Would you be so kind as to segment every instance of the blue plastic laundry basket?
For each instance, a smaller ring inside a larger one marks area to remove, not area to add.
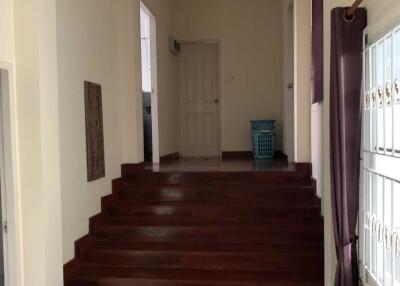
[[[250,121],[251,125],[251,129],[254,131],[269,130],[275,130],[275,120],[254,120]]]
[[[275,144],[276,132],[274,131],[267,130],[263,130],[261,131],[252,131],[253,158],[258,159],[270,159],[274,158],[275,154]]]

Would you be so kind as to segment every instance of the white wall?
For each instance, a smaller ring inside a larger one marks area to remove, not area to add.
[[[61,199],[59,143],[59,127],[57,85],[57,61],[55,7],[55,0],[32,1],[28,0],[14,0],[15,50],[15,85],[17,128],[17,155],[18,185],[15,191],[20,194],[21,222],[23,264],[19,274],[24,285],[62,285],[62,256]]]
[[[141,64],[142,86],[142,90],[148,92],[152,92],[151,71],[151,63],[150,30],[150,16],[142,8],[140,11],[140,17],[141,39]]]
[[[0,61],[3,62],[14,63],[14,25],[13,4],[13,0],[0,0],[0,57]]]
[[[374,41],[394,27],[400,25],[400,19],[399,21],[400,11],[400,2],[397,0],[382,0],[378,1],[372,0],[366,0],[364,4],[368,11],[368,26],[366,30],[368,34],[368,38],[370,42]]]
[[[295,120],[294,125],[294,158],[296,163],[309,163],[311,160],[311,77],[311,31],[312,25],[311,21],[312,17],[311,12],[311,0],[294,0],[294,49],[295,53],[294,60],[294,116]]]
[[[311,152],[312,174],[314,179],[316,180],[317,194],[320,197],[322,197],[323,177],[323,150],[322,152],[323,146],[323,127],[322,129],[323,121],[323,103],[314,103],[311,108]]]
[[[179,40],[219,40],[222,48],[221,62],[222,66],[222,99],[220,103],[222,107],[222,151],[244,151],[251,150],[250,130],[249,123],[250,119],[259,119],[270,118],[277,119],[279,130],[282,131],[282,112],[283,104],[282,87],[282,76],[283,72],[282,63],[283,56],[282,45],[282,9],[280,0],[254,0],[250,1],[242,0],[173,0],[174,5],[175,33]],[[282,150],[281,132],[279,133],[277,145],[278,149]]]
[[[169,48],[169,38],[175,34],[173,28],[173,10],[177,9],[174,5],[173,0],[145,0],[143,1],[156,18],[157,26],[157,51],[158,87],[159,129],[160,151],[160,156],[171,154],[180,151],[180,142],[179,138],[180,134],[179,121],[179,102],[178,61],[178,57],[170,53]]]
[[[59,77],[61,156],[63,222],[63,235],[64,239],[63,256],[64,263],[74,257],[74,241],[88,233],[88,219],[100,211],[100,198],[111,192],[111,180],[120,176],[121,163],[141,162],[143,154],[140,143],[141,123],[139,113],[141,109],[140,46],[139,1],[122,0],[118,1],[98,0],[59,0],[57,4],[58,63]],[[84,95],[84,80],[95,82],[102,85],[106,177],[91,183],[87,183]]]

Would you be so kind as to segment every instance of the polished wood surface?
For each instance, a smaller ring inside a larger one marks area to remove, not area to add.
[[[65,286],[157,286],[210,285],[257,286],[261,285],[290,286],[312,286],[323,285],[323,223],[320,213],[319,200],[314,196],[315,190],[308,164],[290,165],[256,171],[250,170],[251,162],[231,162],[209,171],[209,167],[199,164],[197,169],[181,169],[186,163],[161,166],[161,171],[140,165],[124,165],[122,169],[123,177],[113,181],[113,194],[102,198],[102,212],[90,219],[90,233],[76,242],[76,258],[65,267]],[[237,171],[231,169],[233,163]]]
[[[289,164],[286,157],[280,156],[278,159],[252,160],[251,156],[245,157],[231,157],[224,159],[218,157],[214,158],[199,158],[195,159],[191,158],[172,158],[172,160],[163,161],[161,165],[146,164],[146,169],[156,172],[230,172],[248,172],[252,171],[257,172],[262,171],[293,171],[295,167],[294,164]]]

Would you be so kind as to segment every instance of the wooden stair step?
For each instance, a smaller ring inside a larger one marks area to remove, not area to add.
[[[214,219],[199,218],[195,219],[188,217],[185,218],[179,217],[134,218],[135,217],[115,217],[107,216],[104,220],[104,222],[117,225],[144,226],[209,226],[234,227],[240,225],[246,227],[251,227],[279,224],[288,228],[302,226],[309,226],[318,229],[323,227],[323,222],[321,218],[312,218],[308,219],[294,218],[293,219],[271,218],[266,219],[248,218]]]
[[[317,203],[313,190],[307,188],[301,189],[279,189],[257,190],[233,189],[223,190],[219,190],[212,188],[202,189],[198,189],[179,187],[160,187],[158,188],[140,188],[124,189],[118,193],[118,198],[123,201],[128,202],[137,201],[145,203],[146,201],[153,202],[198,202],[204,204],[210,204],[221,203],[228,205],[239,203],[253,203],[266,204],[283,203],[290,204]]]
[[[147,285],[151,286],[155,285],[159,286],[186,285],[248,285],[252,286],[265,285],[295,286],[306,285],[322,285],[323,279],[322,275],[297,271],[293,271],[289,273],[286,271],[241,271],[190,269],[155,269],[115,266],[82,265],[73,273],[74,279],[68,279],[66,286],[93,286],[91,285],[111,286],[115,285],[122,286],[128,286],[138,285],[143,286]],[[88,284],[79,284],[79,281],[85,282]],[[95,284],[96,282],[102,284]]]
[[[283,245],[263,243],[228,243],[230,244],[207,242],[200,243],[176,242],[127,241],[119,241],[116,243],[111,240],[102,239],[94,236],[88,236],[77,242],[77,248],[82,249],[88,248],[95,249],[109,249],[134,251],[138,250],[149,251],[166,251],[173,250],[181,252],[191,252],[195,251],[216,252],[255,253],[266,253],[275,252],[283,254],[294,254],[298,253],[317,254],[323,254],[323,245],[322,241],[316,241],[312,243],[298,245],[294,244],[288,245]]]
[[[321,230],[310,227],[299,226],[298,228],[279,226],[275,227],[255,226],[235,226],[237,227],[208,226],[139,226],[112,224],[104,222],[92,226],[92,233],[98,236],[116,240],[125,240],[172,241],[203,242],[209,241],[218,242],[272,242],[276,243],[307,242],[313,243],[315,241],[319,241],[323,239],[323,234]]]
[[[315,187],[312,183],[309,165],[296,166],[296,170],[264,172],[169,172],[153,173],[131,165],[123,167],[123,178],[113,180],[113,194],[102,199],[102,212],[90,219],[90,234],[76,242],[75,260],[65,269],[65,286],[295,286],[321,286],[324,281],[324,257],[323,222],[320,212],[320,201],[315,195]]]
[[[124,178],[128,182],[135,182],[155,184],[191,184],[206,185],[222,183],[236,183],[241,182],[245,184],[266,183],[270,183],[277,184],[281,183],[285,184],[292,183],[299,183],[304,184],[310,182],[310,177],[305,174],[292,171],[271,171],[267,172],[157,172],[146,172],[125,174]]]
[[[117,265],[150,268],[180,268],[232,270],[247,270],[268,271],[277,270],[296,271],[292,269],[299,269],[303,272],[319,273],[321,270],[318,266],[323,265],[323,255],[319,254],[295,253],[281,253],[272,250],[268,253],[249,253],[197,251],[182,251],[170,250],[166,251],[144,250],[128,250],[124,249],[120,250],[88,247],[81,254],[81,261],[97,264],[106,265]]]
[[[106,212],[111,216],[124,218],[128,216],[130,217],[145,218],[168,217],[178,217],[198,219],[204,218],[233,219],[237,218],[244,219],[251,219],[266,220],[277,217],[282,218],[315,218],[320,214],[320,210],[319,206],[313,205],[303,205],[299,206],[285,205],[268,205],[270,206],[246,205],[239,206],[213,205],[185,204],[176,203],[154,204],[141,205],[143,204],[129,204],[117,202],[104,206]]]

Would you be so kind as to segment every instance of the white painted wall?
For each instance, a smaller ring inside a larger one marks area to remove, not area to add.
[[[174,6],[174,31],[179,40],[219,40],[221,44],[222,86],[222,100],[220,101],[222,113],[222,151],[244,151],[251,150],[250,130],[249,121],[255,119],[273,118],[277,120],[279,132],[277,139],[277,148],[282,150],[282,139],[281,141],[283,100],[282,91],[283,72],[282,63],[283,59],[282,38],[282,13],[281,0],[254,0],[250,1],[236,0],[173,0]]]
[[[61,200],[59,138],[59,122],[57,88],[57,74],[56,21],[55,0],[32,1],[28,0],[14,0],[15,50],[15,85],[17,128],[17,144],[18,188],[20,199],[17,204],[21,206],[21,225],[23,264],[19,274],[24,285],[62,285],[62,247]]]
[[[143,154],[142,147],[141,113],[140,40],[139,1],[122,0],[115,2],[104,0],[59,0],[57,4],[58,66],[59,73],[61,169],[63,217],[63,234],[64,238],[63,261],[66,262],[74,257],[74,241],[88,233],[88,218],[100,212],[100,198],[111,192],[111,180],[120,176],[121,163],[141,162]],[[96,82],[102,85],[106,177],[91,183],[87,183],[84,95],[84,80]]]
[[[142,90],[146,92],[152,92],[151,71],[151,60],[150,37],[150,16],[142,8],[140,11],[140,17],[141,39],[141,63],[142,85]]]
[[[157,33],[158,87],[158,101],[160,153],[161,156],[171,154],[180,151],[180,147],[179,97],[178,66],[178,57],[170,53],[169,48],[169,38],[175,34],[173,28],[173,12],[176,8],[172,0],[142,0],[156,18],[157,24]]]
[[[368,26],[366,30],[368,34],[368,38],[371,43],[390,30],[390,28],[394,28],[394,26],[398,26],[400,23],[399,17],[400,15],[400,1],[396,0],[382,0],[378,1],[374,0],[366,0],[364,4],[368,11]]]
[[[323,166],[322,168],[323,162],[323,130],[322,126],[323,118],[323,103],[314,103],[311,108],[311,153],[312,173],[313,177],[316,181],[317,187],[317,195],[322,198],[323,174]]]
[[[311,30],[312,26],[311,19],[311,0],[294,0],[294,49],[295,53],[294,60],[294,116],[295,120],[294,125],[294,158],[296,163],[309,163],[311,160]]]
[[[1,62],[5,62],[14,63],[14,25],[13,4],[13,0],[0,0],[0,59]]]

